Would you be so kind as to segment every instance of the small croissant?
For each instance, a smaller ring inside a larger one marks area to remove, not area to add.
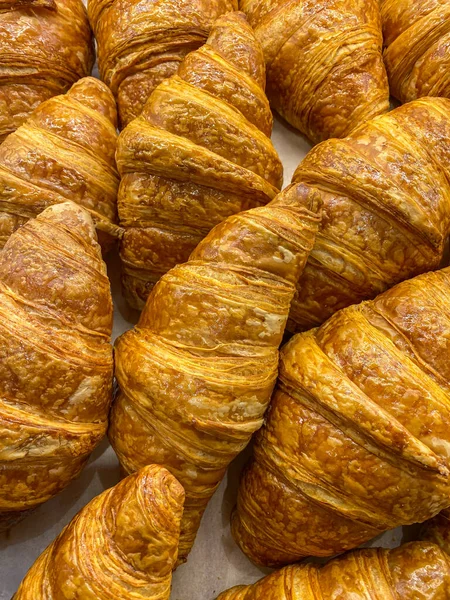
[[[233,535],[245,553],[258,564],[277,566],[295,562],[308,555],[329,556],[355,547],[386,530],[427,520],[450,504],[450,267],[405,281],[370,301],[341,310],[319,328],[293,337],[282,351],[279,382],[262,430],[257,434],[253,458],[242,477],[232,525]]]
[[[121,247],[124,293],[130,305],[141,310],[152,287],[161,276],[177,264],[185,262],[198,244],[214,226],[232,214],[266,203],[273,199],[282,185],[282,164],[269,138],[272,130],[272,114],[264,92],[265,70],[261,48],[242,13],[231,13],[216,20],[206,44],[186,57],[177,74],[157,87],[147,103],[141,116],[129,124],[119,137],[117,155],[118,168],[122,178],[118,198],[120,223],[125,229]]]
[[[219,595],[218,600],[348,600],[447,600],[450,587],[450,557],[435,544],[422,542],[412,542],[391,550],[380,548],[358,550],[335,559],[323,566],[309,564],[289,566],[266,577],[253,585],[235,587]]]
[[[81,600],[168,600],[170,595],[172,573],[176,560],[184,493],[182,487],[168,471],[153,464],[128,477],[115,486],[96,497],[80,511],[49,547],[40,556],[28,572],[12,600],[61,600],[69,598]]]
[[[0,527],[7,527],[25,515],[29,511],[55,495],[78,475],[92,451],[105,434],[112,391],[113,366],[111,340],[113,310],[109,283],[92,220],[85,210],[73,203],[61,203],[50,207],[12,234],[0,254]]]
[[[82,0],[0,0],[0,143],[9,134],[22,124],[40,103],[56,95],[66,92],[75,81],[90,74],[95,58],[92,34]]]
[[[107,250],[119,233],[116,221],[116,201],[119,182],[115,166],[116,133],[117,119],[114,97],[105,84],[91,77],[86,77],[74,84],[67,94],[54,97],[39,105],[28,118],[26,122],[7,138],[0,147],[0,248],[17,228],[52,204],[72,200],[89,211],[97,227],[100,243]]]
[[[392,95],[402,102],[407,102],[425,96],[445,97],[450,98],[450,81],[448,75],[450,56],[449,40],[450,36],[450,0],[380,0],[385,50],[384,55]]]
[[[174,268],[161,278],[152,291],[137,326],[120,337],[115,345],[116,375],[120,390],[111,414],[109,438],[125,471],[130,473],[147,464],[162,464],[174,474],[187,491],[180,540],[180,560],[184,560],[191,548],[206,505],[220,483],[230,462],[249,442],[253,432],[260,428],[277,377],[279,356],[278,349],[282,339],[296,282],[312,246],[320,219],[317,195],[306,186],[290,186],[268,205],[235,215],[215,227],[193,252],[188,262]]]
[[[401,281],[436,268],[440,265],[450,230],[450,99],[422,98],[367,122],[346,138],[329,140],[312,149],[294,172],[293,182],[306,183],[316,189],[323,201],[323,218],[316,242],[298,286],[292,307],[288,328],[292,331],[302,331],[321,324],[339,309],[372,298]]]
[[[356,127],[365,121],[389,110],[389,92],[387,78],[382,56],[382,32],[378,0],[239,0],[239,7],[246,13],[258,39],[262,43],[267,69],[268,95],[272,106],[290,123],[315,143],[330,138],[346,136]]]
[[[131,0],[88,0],[88,9],[89,19],[97,41],[99,69],[102,79],[112,90],[117,100],[122,128],[139,115],[152,92],[163,80],[174,75],[186,54],[200,47],[205,41],[216,18],[223,14],[237,9],[237,0],[169,0],[145,2],[138,2]]]

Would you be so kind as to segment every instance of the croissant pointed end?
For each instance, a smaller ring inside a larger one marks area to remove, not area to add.
[[[89,243],[97,243],[97,235],[93,221],[88,211],[73,202],[69,201],[50,206],[36,217],[37,221],[50,223],[55,225],[58,224],[68,229],[73,233],[82,238]]]
[[[101,80],[88,76],[77,81],[71,88],[67,94],[70,97],[75,99],[82,104],[96,111],[106,117],[116,129],[118,125],[118,119],[116,105],[114,97],[110,89]]]

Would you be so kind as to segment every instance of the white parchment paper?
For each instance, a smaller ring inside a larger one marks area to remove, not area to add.
[[[95,452],[79,479],[75,481],[58,496],[39,508],[35,513],[5,534],[0,534],[0,600],[10,600],[28,569],[39,555],[76,513],[95,496],[118,482],[120,478],[117,459],[106,439]],[[187,563],[179,568],[174,574],[172,600],[213,600],[222,591],[234,585],[254,582],[269,571],[259,569],[247,560],[235,544],[229,531],[229,517],[235,502],[239,474],[246,457],[241,456],[230,466],[228,474],[207,509],[196,543]],[[285,169],[285,186],[289,183],[295,169],[311,146],[304,138],[280,119],[276,119],[273,136],[273,141],[279,153]],[[121,296],[120,285],[120,266],[116,256],[112,255],[107,262],[112,285],[115,308],[114,338],[130,328],[136,322],[137,314],[127,308]],[[402,541],[403,532],[399,529],[385,534],[370,545],[396,546]],[[412,534],[406,532],[407,539]]]

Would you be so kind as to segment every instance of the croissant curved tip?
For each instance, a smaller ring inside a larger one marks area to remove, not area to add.
[[[94,224],[91,216],[87,210],[72,201],[65,202],[52,205],[46,209],[35,218],[39,221],[62,225],[88,242],[93,243],[97,243],[97,236]]]

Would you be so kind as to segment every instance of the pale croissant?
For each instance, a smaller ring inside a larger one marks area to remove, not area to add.
[[[289,187],[266,207],[260,207],[231,217],[215,227],[193,252],[188,262],[173,269],[161,278],[152,291],[137,326],[120,337],[115,347],[116,373],[121,392],[113,406],[109,436],[125,471],[131,472],[146,464],[163,464],[179,479],[187,493],[180,540],[180,560],[185,559],[193,543],[204,509],[220,482],[230,462],[249,442],[253,432],[260,428],[278,373],[278,348],[282,338],[296,282],[312,246],[319,221],[317,194],[306,186]]]
[[[289,328],[293,331],[305,330],[321,324],[338,309],[373,297],[399,282],[439,266],[450,230],[450,99],[425,98],[406,105],[368,122],[345,139],[326,141],[312,150],[299,166],[293,178],[294,182],[307,184],[315,188],[323,200],[323,221],[308,263],[300,280],[292,308]]]
[[[91,218],[86,211],[73,203],[62,203],[50,207],[12,234],[0,254],[0,527],[7,526],[56,494],[78,475],[92,451],[105,434],[112,391],[113,361],[110,341],[112,326],[112,302],[109,282]]]
[[[0,248],[17,228],[52,204],[71,200],[88,209],[98,229],[100,243],[107,249],[120,232],[116,224],[118,177],[115,166],[115,159],[117,115],[114,98],[105,84],[91,77],[86,77],[74,84],[68,93],[48,100],[35,109],[24,124],[6,138],[0,148]]]
[[[255,562],[266,565],[281,565],[297,561],[306,555],[329,556],[354,547],[384,531],[402,525],[425,521],[450,504],[450,268],[419,276],[400,284],[368,302],[339,311],[320,328],[296,336],[283,348],[279,381],[264,428],[257,434],[253,460],[242,477],[232,527],[234,536],[245,553]]]
[[[151,288],[162,275],[175,265],[186,261],[191,253],[212,227],[234,213],[267,203],[274,198],[282,184],[282,165],[269,138],[272,130],[272,114],[264,92],[265,72],[262,51],[242,13],[229,13],[215,22],[206,45],[187,56],[176,75],[156,88],[139,118],[133,121],[119,136],[117,156],[118,169],[122,176],[118,200],[120,223],[125,229],[121,250],[125,296],[133,307],[142,309]]]
[[[66,92],[75,81],[90,74],[94,61],[94,53],[93,40],[85,8],[81,0],[2,0],[0,4],[0,141],[22,124],[39,104],[53,96]]]
[[[99,68],[102,78],[112,90],[117,100],[121,125],[124,126],[139,115],[152,92],[163,80],[175,74],[181,62],[187,53],[201,46],[206,40],[210,29],[216,18],[225,13],[237,9],[237,0],[171,0],[144,2],[137,2],[133,0],[88,0],[88,12],[91,25],[97,39]]]
[[[382,54],[382,35],[378,0],[239,0],[239,6],[247,15],[263,48],[267,67],[268,95],[272,106],[292,125],[298,129],[315,143],[331,137],[344,137],[364,121],[389,110],[389,90]]]
[[[435,544],[422,542],[412,542],[392,550],[379,548],[359,550],[335,559],[323,566],[311,564],[289,566],[266,577],[253,585],[236,587],[219,595],[218,600],[366,600],[447,600],[450,587],[450,557]]]
[[[61,600],[69,598],[81,600],[169,600],[172,574],[176,560],[184,493],[182,487],[170,473],[162,467],[151,465],[128,477],[109,490],[96,497],[80,511],[56,539],[40,556],[30,569],[12,600]]]
[[[383,25],[384,45],[384,58],[388,74],[391,93],[403,103],[425,96],[450,97],[450,81],[448,75],[450,60],[450,0],[381,0],[380,4]]]

